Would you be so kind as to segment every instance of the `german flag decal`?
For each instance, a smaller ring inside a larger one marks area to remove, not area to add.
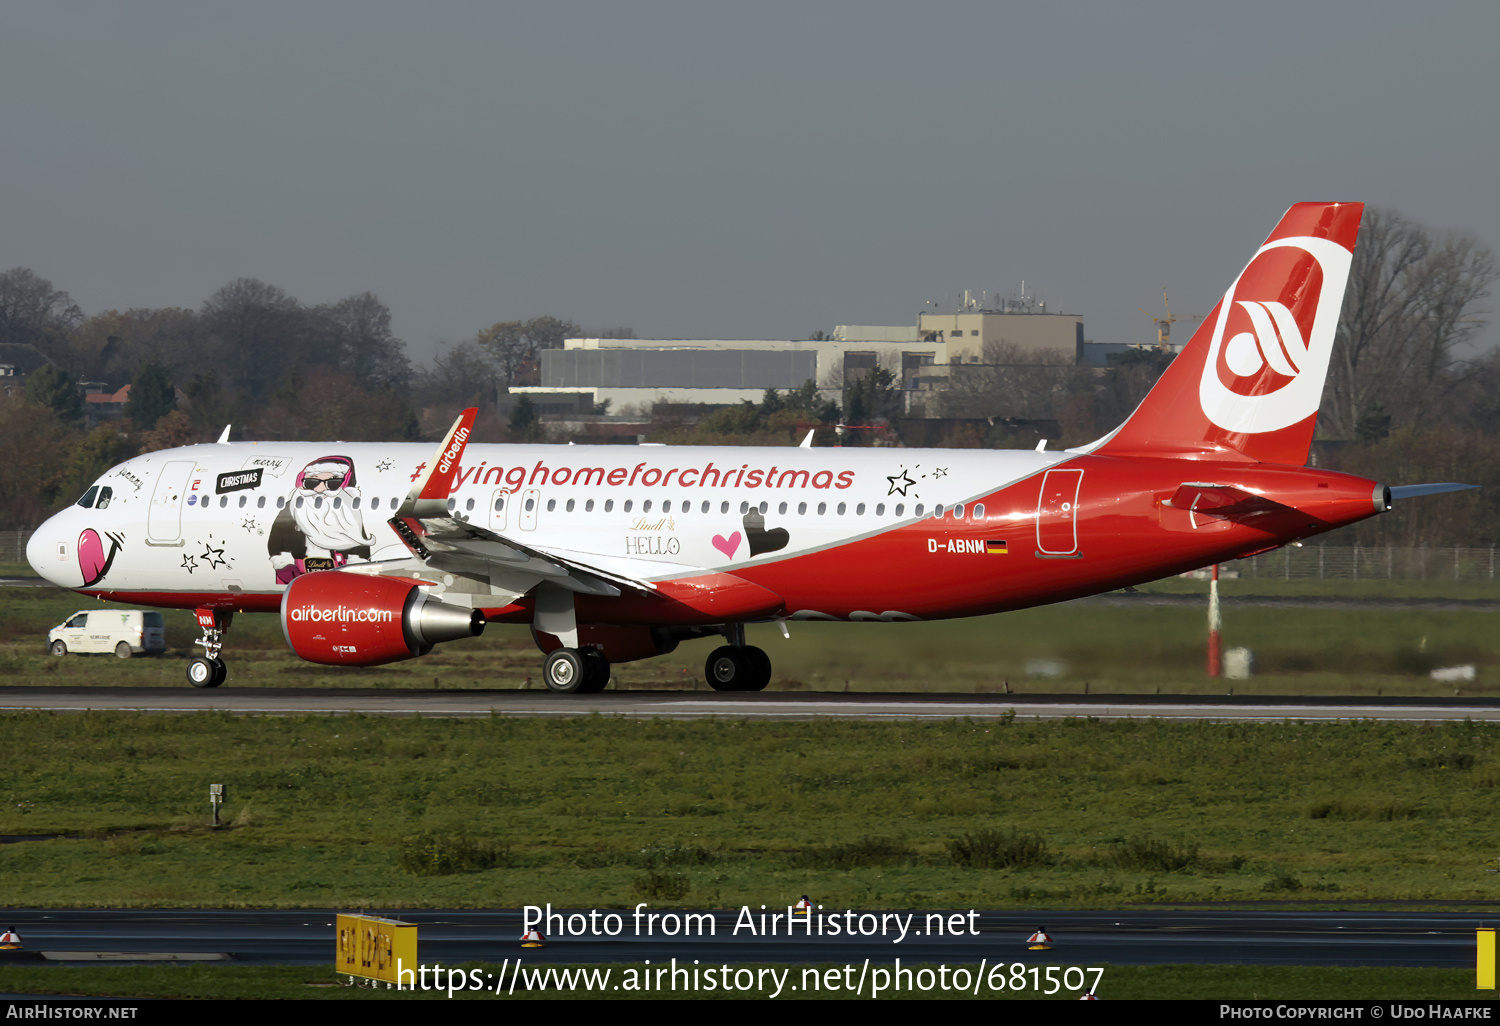
[[[987,540],[985,543],[985,550],[986,554],[1007,554],[1007,542],[1004,540]]]

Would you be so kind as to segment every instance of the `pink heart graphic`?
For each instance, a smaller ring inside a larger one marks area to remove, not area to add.
[[[725,554],[729,558],[733,558],[741,541],[741,535],[740,531],[735,531],[727,539],[721,535],[715,535],[712,540],[714,547]]]

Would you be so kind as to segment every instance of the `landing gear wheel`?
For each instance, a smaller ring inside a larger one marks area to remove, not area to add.
[[[114,654],[121,659],[128,659],[132,657],[132,652],[129,644],[122,641],[115,646]]]
[[[710,654],[705,664],[705,677],[710,686],[717,691],[736,691],[745,690],[745,685],[752,675],[751,667],[744,655],[745,650],[731,646],[721,646]]]
[[[68,651],[66,645],[63,641],[59,640],[53,642],[48,649],[53,656],[61,657],[66,655]]]
[[[568,694],[584,691],[589,678],[587,666],[581,653],[577,649],[561,648],[552,652],[544,662],[543,673],[544,682],[548,689],[555,693]]]
[[[187,676],[190,683],[197,688],[215,688],[220,686],[227,677],[227,668],[223,661],[218,659],[200,658],[192,659],[187,668]]]
[[[770,658],[763,650],[757,647],[749,646],[742,650],[749,669],[749,673],[745,682],[740,690],[749,691],[762,691],[767,687],[771,679],[773,670]]]
[[[595,649],[582,650],[585,672],[585,683],[578,689],[578,693],[597,693],[603,691],[609,683],[611,672],[611,665],[603,653]]]

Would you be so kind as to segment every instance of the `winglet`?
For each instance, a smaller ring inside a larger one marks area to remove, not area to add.
[[[447,515],[447,503],[464,449],[471,435],[478,408],[468,408],[461,414],[445,437],[423,472],[416,480],[397,513],[397,517],[433,517]]]
[[[816,429],[810,429],[807,435],[801,443],[799,447],[806,448],[812,448]]]

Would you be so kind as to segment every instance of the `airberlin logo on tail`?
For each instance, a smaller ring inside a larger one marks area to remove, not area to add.
[[[1200,383],[1200,401],[1207,419],[1224,430],[1254,434],[1280,430],[1317,413],[1352,254],[1331,240],[1303,236],[1267,242],[1222,299]]]

